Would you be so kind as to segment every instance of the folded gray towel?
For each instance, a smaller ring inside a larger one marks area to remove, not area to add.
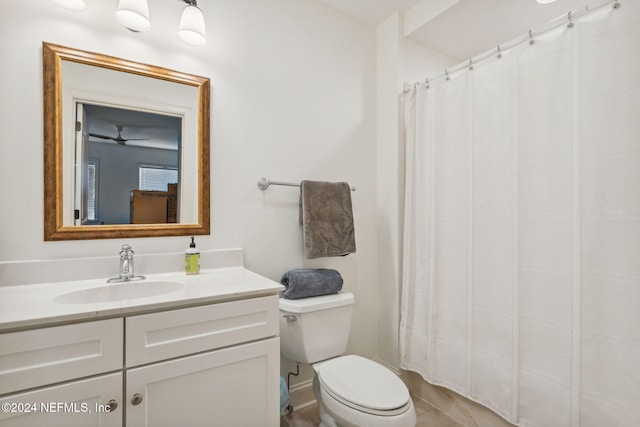
[[[285,287],[283,297],[287,299],[296,299],[337,293],[342,289],[343,279],[338,271],[330,269],[293,269],[285,273],[280,281]]]
[[[356,251],[355,242],[355,237],[350,186],[344,182],[339,183],[308,181],[301,181],[300,214],[303,231],[305,254],[307,259],[332,256],[343,256]]]

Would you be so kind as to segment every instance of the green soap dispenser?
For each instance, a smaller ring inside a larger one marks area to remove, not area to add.
[[[188,249],[185,252],[185,273],[189,275],[199,274],[200,270],[200,262],[199,264],[200,257],[200,253],[195,244],[195,237],[191,236],[191,242]]]

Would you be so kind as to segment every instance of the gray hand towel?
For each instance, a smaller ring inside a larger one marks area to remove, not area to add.
[[[294,269],[285,273],[280,281],[285,287],[283,297],[287,299],[294,299],[325,295],[337,293],[342,289],[343,279],[338,271],[330,269]]]
[[[334,256],[343,256],[356,251],[355,238],[350,186],[344,182],[337,183],[310,181],[301,181],[300,211],[306,259]]]

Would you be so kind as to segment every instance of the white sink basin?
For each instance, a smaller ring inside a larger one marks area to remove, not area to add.
[[[138,282],[131,282],[112,284],[69,292],[55,297],[54,301],[60,303],[73,304],[96,303],[110,302],[144,298],[161,295],[183,289],[185,285],[181,283],[169,281],[142,281]]]

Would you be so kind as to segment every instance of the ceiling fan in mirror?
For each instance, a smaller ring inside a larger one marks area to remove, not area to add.
[[[123,138],[121,134],[124,127],[121,125],[116,125],[117,133],[118,133],[116,137],[104,135],[92,133],[89,133],[89,136],[107,140],[113,141],[121,145],[126,145],[126,141],[137,141],[148,140],[148,138]]]

